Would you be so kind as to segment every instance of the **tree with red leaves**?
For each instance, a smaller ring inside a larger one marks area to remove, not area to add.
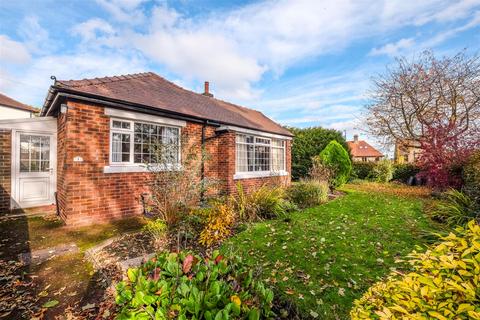
[[[480,59],[477,55],[470,57],[463,51],[452,57],[436,58],[431,51],[427,51],[411,61],[404,58],[399,58],[394,68],[389,68],[385,74],[377,76],[373,81],[373,89],[370,94],[371,103],[367,108],[368,112],[367,121],[370,133],[392,143],[399,141],[419,141],[422,152],[418,161],[423,175],[431,185],[440,188],[460,185],[461,181],[454,171],[461,166],[471,152],[480,147]]]

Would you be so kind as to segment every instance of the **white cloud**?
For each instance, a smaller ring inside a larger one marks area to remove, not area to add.
[[[83,42],[90,42],[98,39],[96,38],[101,38],[105,36],[110,36],[114,33],[114,29],[109,23],[102,19],[98,18],[94,18],[76,25],[72,29],[73,34],[81,36]]]
[[[145,35],[137,34],[133,39],[136,47],[153,60],[166,65],[172,71],[181,75],[188,80],[211,81],[214,89],[220,95],[226,95],[240,99],[249,99],[255,97],[256,93],[252,88],[250,84],[259,81],[265,69],[254,58],[240,54],[236,44],[220,34],[213,33],[203,29],[190,28],[190,21],[181,17],[177,12],[161,7],[154,9],[152,19],[151,32]]]
[[[115,20],[132,25],[139,24],[145,21],[145,16],[142,10],[139,6],[147,0],[96,0],[96,2],[106,10]]]
[[[73,55],[52,55],[46,56],[36,59],[30,67],[24,72],[17,72],[14,76],[18,79],[28,79],[28,82],[16,83],[7,87],[7,93],[13,96],[22,97],[22,102],[32,104],[44,103],[39,97],[44,98],[49,86],[53,83],[49,76],[54,75],[58,79],[66,80],[71,79],[79,79],[142,72],[146,70],[145,61],[140,57],[131,56],[127,57],[112,55],[103,55],[88,53],[78,53]]]
[[[30,15],[24,18],[19,27],[18,32],[21,37],[22,37],[24,45],[27,47],[32,54],[41,54],[46,53],[51,49],[53,44],[50,42],[49,35],[48,31],[40,25],[39,21],[37,16]]]
[[[5,63],[24,64],[30,62],[31,56],[26,47],[23,43],[11,39],[5,35],[0,35],[0,62]]]
[[[379,48],[375,48],[370,51],[369,55],[375,56],[376,55],[384,55],[395,56],[401,54],[402,51],[406,49],[410,48],[415,44],[415,40],[412,38],[403,38],[398,41],[393,43],[389,43]]]

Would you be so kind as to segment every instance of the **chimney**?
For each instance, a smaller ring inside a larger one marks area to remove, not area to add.
[[[358,134],[355,134],[354,137],[354,142],[357,143],[358,143]]]
[[[213,93],[212,95],[209,91],[209,82],[207,81],[205,81],[204,86],[204,91],[203,95],[209,97],[213,97]]]

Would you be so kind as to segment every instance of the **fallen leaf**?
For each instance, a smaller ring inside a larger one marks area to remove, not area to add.
[[[60,302],[56,300],[51,300],[47,302],[42,305],[43,308],[50,308],[55,306]]]

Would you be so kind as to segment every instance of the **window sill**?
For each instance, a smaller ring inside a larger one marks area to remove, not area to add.
[[[168,171],[181,170],[181,165],[171,165],[166,167],[162,166],[163,167],[151,165],[150,167],[146,165],[138,164],[136,165],[118,165],[104,166],[103,173],[127,173],[150,172],[155,172]]]
[[[282,176],[287,176],[290,174],[286,171],[272,172],[268,172],[262,171],[264,172],[242,172],[236,173],[233,177],[234,180],[244,179],[257,178],[271,177]]]

